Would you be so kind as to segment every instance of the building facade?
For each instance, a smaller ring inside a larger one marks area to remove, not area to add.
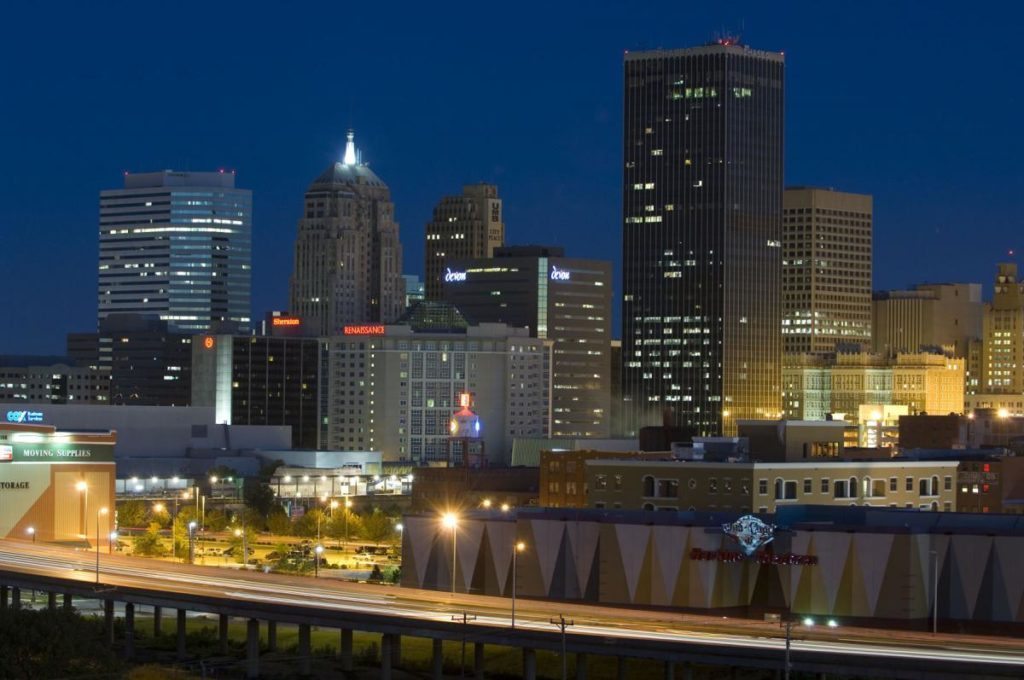
[[[939,350],[952,356],[967,357],[971,342],[981,338],[984,305],[982,301],[982,285],[974,283],[942,283],[938,284],[919,284],[908,290],[879,291],[872,296],[873,352],[892,356],[902,353]]]
[[[426,226],[425,247],[425,272],[426,298],[432,300],[442,300],[446,262],[453,259],[461,260],[487,258],[492,257],[495,249],[504,245],[505,235],[501,200],[498,196],[498,186],[480,183],[464,186],[461,196],[444,196],[434,209],[432,219]]]
[[[318,338],[258,336],[205,335],[194,337],[192,344],[192,364],[191,405],[215,407],[217,423],[245,425],[286,425],[291,427],[292,446],[301,449],[316,449],[320,447],[321,342]]]
[[[67,336],[67,353],[77,364],[106,378],[108,382],[109,397],[105,403],[116,405],[159,406],[188,406],[191,399],[191,383],[192,335],[171,331],[169,323],[155,318],[129,314],[112,314],[100,322],[100,330],[95,333],[72,333]]]
[[[139,314],[159,316],[175,332],[195,333],[208,331],[213,325],[230,324],[242,332],[249,331],[251,308],[252,202],[251,191],[235,188],[234,172],[178,172],[170,171],[124,175],[124,188],[100,192],[98,319],[100,323],[111,314]]]
[[[786,418],[800,420],[824,420],[830,414],[858,417],[861,405],[905,405],[910,414],[922,413],[937,414],[962,413],[964,409],[964,360],[939,354],[900,354],[892,359],[880,354],[860,353],[840,353],[833,355],[797,355],[788,357],[784,369],[784,413]]]
[[[585,463],[588,505],[593,508],[657,511],[699,510],[703,511],[724,510],[741,512],[774,513],[782,506],[795,505],[873,506],[955,512],[957,461],[849,461],[822,458],[818,461],[769,463],[765,462],[725,463],[679,461],[589,460]]]
[[[795,187],[786,189],[783,198],[783,224],[782,319],[783,349],[786,354],[835,352],[838,344],[852,343],[868,347],[871,341],[872,223],[872,196],[818,188]]]
[[[314,180],[305,194],[303,218],[299,219],[290,294],[291,306],[289,311],[303,319],[315,335],[327,336],[338,333],[345,324],[376,323],[392,323],[405,309],[405,282],[402,276],[402,250],[399,238],[399,230],[388,186],[357,156],[353,133],[349,131],[344,160],[333,164]]]
[[[530,337],[526,330],[495,324],[480,324],[452,332],[441,331],[419,332],[408,326],[360,325],[343,328],[343,334],[326,339],[325,358],[326,389],[323,394],[321,445],[328,449],[381,451],[385,462],[402,460],[421,465],[447,461],[450,424],[461,394],[469,393],[472,410],[480,417],[482,441],[489,464],[507,464],[514,437],[542,437],[550,435],[550,343]]]
[[[609,354],[612,316],[611,303],[611,262],[565,258],[561,248],[522,246],[496,249],[494,258],[468,260],[448,259],[443,294],[472,323],[494,322],[529,328],[531,336],[553,342],[551,384],[552,436],[606,438],[610,433],[611,364]]]
[[[0,402],[15,402],[28,404],[105,403],[109,402],[110,388],[109,375],[94,368],[68,365],[72,362],[66,358],[40,357],[27,356],[23,357],[0,357]]]
[[[998,268],[992,300],[984,309],[983,337],[982,394],[1006,394],[1019,395],[1024,394],[1024,292],[1017,278],[1017,265],[1010,263],[1001,263]]]
[[[634,435],[645,425],[662,425],[664,417],[699,434],[732,434],[738,418],[776,418],[780,412],[781,360],[782,161],[783,155],[783,56],[725,42],[687,49],[627,53],[625,57],[624,102],[622,384],[627,433]]]

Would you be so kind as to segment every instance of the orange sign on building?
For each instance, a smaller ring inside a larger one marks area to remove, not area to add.
[[[277,327],[296,327],[301,325],[301,319],[297,317],[285,317],[274,317],[272,320],[272,326]]]
[[[381,336],[385,334],[385,325],[373,324],[375,325],[349,325],[343,327],[343,335],[368,335]]]

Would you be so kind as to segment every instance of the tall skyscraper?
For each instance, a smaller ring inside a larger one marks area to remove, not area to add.
[[[863,350],[871,343],[872,297],[872,196],[841,192],[830,189],[796,187],[785,190],[783,198],[783,222],[782,319],[783,349],[786,354],[835,352],[837,344],[859,344]]]
[[[327,335],[338,333],[344,324],[373,323],[392,323],[405,309],[405,283],[402,277],[402,251],[389,188],[357,155],[353,134],[350,130],[343,160],[333,164],[314,180],[305,195],[304,217],[299,220],[291,285],[291,309],[314,334]]]
[[[98,323],[111,314],[130,313],[159,316],[173,332],[204,332],[225,322],[243,332],[249,331],[251,308],[251,191],[235,188],[234,172],[178,172],[168,171],[124,175],[124,188],[100,192]]]
[[[492,259],[449,259],[444,285],[444,298],[462,312],[471,323],[498,322],[512,326],[529,328],[531,336],[552,341],[551,387],[552,437],[607,438],[610,431],[610,390],[611,262],[565,258],[562,248],[534,246],[510,246],[496,249]]]
[[[1017,278],[1017,265],[1013,263],[999,263],[992,301],[985,307],[983,329],[982,391],[991,394],[1024,394],[1024,286]]]
[[[426,295],[428,300],[441,300],[446,261],[454,259],[492,258],[494,249],[504,244],[504,224],[502,220],[502,203],[495,185],[481,183],[464,186],[462,196],[444,196],[434,209],[432,221],[426,225],[425,248],[425,271]]]
[[[625,56],[623,215],[623,399],[628,432],[666,422],[704,434],[733,433],[737,418],[778,418],[781,408],[781,245],[783,130],[783,56],[723,41],[696,48],[630,53]]]
[[[873,294],[872,309],[873,351],[891,356],[901,353],[913,353],[925,349],[937,349],[955,357],[969,357],[971,342],[981,338],[984,309],[981,283],[942,283],[938,284],[918,284],[909,290],[879,291]]]

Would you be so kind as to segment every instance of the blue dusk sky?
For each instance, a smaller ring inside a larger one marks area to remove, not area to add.
[[[622,60],[624,50],[685,47],[737,32],[749,46],[786,53],[786,184],[829,186],[875,196],[874,287],[891,289],[923,281],[977,281],[989,291],[996,264],[1022,245],[1022,52],[1012,33],[1024,18],[1024,5],[933,2],[782,3],[778,2],[675,2],[272,3],[9,2],[0,25],[0,235],[0,277],[6,302],[0,323],[0,353],[63,353],[66,332],[94,329],[99,190],[121,186],[123,171],[235,169],[238,185],[254,192],[254,319],[270,309],[286,309],[294,232],[308,183],[342,154],[346,130],[353,126],[363,158],[392,189],[405,253],[405,272],[423,273],[423,229],[438,198],[474,181],[490,181],[501,187],[509,243],[559,243],[573,256],[609,259],[620,269]]]

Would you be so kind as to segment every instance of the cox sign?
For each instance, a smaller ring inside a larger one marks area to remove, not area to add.
[[[467,275],[465,271],[453,271],[449,268],[446,268],[446,271],[444,275],[444,281],[449,283],[454,282],[462,282],[466,281]]]
[[[7,421],[13,423],[38,423],[43,421],[43,413],[41,412],[20,410],[16,411],[12,410],[7,412],[6,417]]]

